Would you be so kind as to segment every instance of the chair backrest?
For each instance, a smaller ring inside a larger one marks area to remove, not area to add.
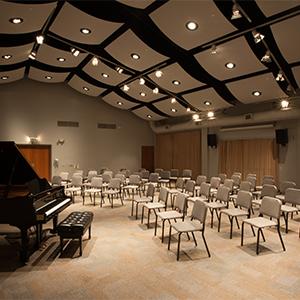
[[[179,175],[179,170],[177,169],[172,169],[170,170],[171,174],[171,177],[178,177]]]
[[[51,182],[52,186],[61,186],[62,179],[61,176],[55,175],[54,177],[53,175]]]
[[[249,175],[246,179],[246,181],[250,182],[251,184],[251,188],[254,189],[255,189],[257,180],[256,177],[250,176]]]
[[[205,222],[207,213],[207,207],[204,202],[197,200],[194,203],[194,204],[191,215],[192,218],[197,220],[201,222],[204,226]]]
[[[200,196],[204,196],[208,199],[210,195],[210,191],[211,185],[209,183],[203,182],[202,181],[200,188]]]
[[[139,185],[141,180],[141,179],[140,175],[138,175],[132,174],[134,175],[130,175],[129,178],[129,184],[135,185]]]
[[[104,184],[105,183],[109,183],[111,181],[112,177],[110,173],[103,173],[102,176]]]
[[[167,202],[168,194],[168,189],[164,187],[161,187],[158,197],[158,201],[161,202],[167,203],[165,202]]]
[[[234,175],[238,175],[240,178],[242,175],[242,173],[240,172],[235,172],[231,175],[233,176]]]
[[[147,188],[146,195],[146,197],[151,197],[152,199],[153,200],[155,192],[155,187],[154,185],[150,183]]]
[[[196,179],[196,185],[198,186],[202,186],[200,185],[204,182],[206,182],[207,178],[205,175],[198,175]]]
[[[103,176],[105,174],[109,174],[111,177],[112,179],[113,175],[113,171],[109,170],[105,170],[103,173]]]
[[[71,181],[71,185],[77,187],[82,186],[82,184],[83,178],[79,175],[73,175]]]
[[[285,192],[285,203],[289,203],[297,205],[300,205],[300,189],[292,188],[287,188]]]
[[[100,177],[93,177],[91,180],[91,187],[97,188],[101,188],[103,183],[103,179]]]
[[[251,191],[252,185],[253,184],[249,181],[242,181],[240,185],[240,191]]]
[[[69,172],[62,172],[58,175],[62,178],[62,181],[65,181],[69,180]]]
[[[170,171],[167,171],[165,170],[161,172],[161,179],[169,179],[170,177]]]
[[[186,177],[191,178],[192,176],[192,170],[188,169],[184,169],[182,172],[182,177]]]
[[[227,178],[227,174],[223,173],[221,173],[217,176],[221,179],[221,183],[224,183],[226,178]]]
[[[216,196],[216,200],[224,202],[228,202],[229,198],[230,190],[230,188],[223,185],[218,188]]]
[[[257,175],[253,173],[248,173],[246,177],[246,178],[251,177],[255,177],[256,179]]]
[[[237,174],[233,174],[231,178],[231,180],[232,178],[234,182],[234,186],[239,186],[241,182],[241,175]]]
[[[180,193],[176,195],[174,206],[175,210],[178,209],[179,212],[185,212],[186,210],[186,198],[187,198],[186,194],[182,193]]]
[[[271,185],[275,185],[275,180],[272,178],[271,178],[265,177],[267,178],[263,178],[262,183],[262,185],[268,184]]]
[[[161,176],[161,172],[164,170],[161,168],[156,168],[155,170],[155,174],[156,173],[160,174],[158,175]]]
[[[270,217],[275,217],[273,218],[279,219],[281,214],[281,207],[282,203],[279,199],[272,197],[267,196],[263,197],[259,211],[260,214],[266,215]]]
[[[79,174],[82,178],[83,176],[84,171],[82,170],[78,170],[74,171],[73,175],[75,174]]]
[[[97,176],[97,171],[95,170],[89,170],[87,176],[87,181],[91,181],[92,178],[96,176]]]
[[[296,188],[296,183],[291,181],[282,181],[281,183],[280,181],[279,190],[281,194],[285,194],[285,191],[289,188]]]
[[[233,179],[225,179],[224,184],[224,186],[229,187],[230,191],[231,192],[232,192],[234,184],[234,183]]]
[[[120,189],[121,185],[121,180],[118,178],[112,178],[110,182],[109,183],[108,188],[113,189]]]
[[[178,177],[176,181],[175,187],[176,189],[180,189],[183,190],[184,188],[184,182],[185,182],[183,178],[179,177]]]
[[[263,198],[264,196],[275,197],[277,193],[277,191],[278,191],[276,186],[274,185],[265,184],[262,188],[260,197]]]
[[[126,179],[126,178],[125,174],[119,173],[118,172],[115,176],[115,178],[119,178],[121,181],[121,183],[124,183]]]
[[[149,178],[149,182],[157,183],[159,179],[159,174],[157,173],[150,173]]]
[[[218,189],[218,188],[220,185],[221,181],[220,177],[211,177],[210,182],[211,188],[213,188]]]
[[[145,170],[141,172],[141,178],[144,179],[149,179],[150,172],[147,170]]]
[[[189,194],[190,195],[194,195],[195,183],[195,181],[193,180],[187,180],[185,184],[185,192]]]
[[[237,195],[236,201],[236,205],[244,208],[249,209],[252,207],[252,193],[248,191],[240,190]]]

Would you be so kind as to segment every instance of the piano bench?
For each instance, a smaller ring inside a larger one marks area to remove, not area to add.
[[[60,223],[57,227],[57,232],[60,237],[60,246],[61,254],[63,251],[63,239],[79,239],[80,253],[80,257],[82,254],[82,238],[88,228],[89,230],[89,240],[91,237],[91,225],[93,218],[93,213],[88,211],[83,211],[85,212],[73,212],[61,222]]]

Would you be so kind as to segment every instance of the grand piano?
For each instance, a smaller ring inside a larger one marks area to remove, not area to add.
[[[64,192],[64,187],[51,187],[47,180],[39,177],[21,153],[14,142],[0,142],[0,224],[7,224],[18,227],[21,233],[21,244],[20,257],[23,262],[28,261],[29,236],[28,232],[31,227],[36,228],[36,247],[39,247],[42,237],[42,225],[53,219],[53,231],[55,232],[58,218],[58,214],[72,203],[71,199],[66,196]]]

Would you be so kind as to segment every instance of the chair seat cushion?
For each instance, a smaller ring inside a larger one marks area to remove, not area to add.
[[[123,189],[137,189],[140,187],[137,185],[128,185],[123,187],[125,188]]]
[[[193,197],[188,197],[187,200],[190,201],[194,202],[198,200],[201,201],[208,201],[208,199],[204,196],[197,196]]]
[[[145,206],[145,207],[149,209],[152,209],[165,208],[165,204],[157,202],[151,202],[143,205]]]
[[[226,208],[227,206],[228,205],[223,203],[217,202],[208,202],[210,203],[206,203],[206,205],[208,208],[215,209]]]
[[[152,199],[147,197],[138,197],[140,198],[135,198],[132,200],[138,203],[144,203],[152,201]]]
[[[248,212],[244,210],[237,208],[232,208],[230,209],[225,209],[221,210],[221,213],[223,213],[230,216],[247,216],[248,214]]]
[[[86,193],[99,193],[103,190],[99,188],[89,188],[91,189],[87,189],[83,192]]]
[[[197,231],[201,231],[203,228],[202,224],[199,222],[184,221],[180,221],[170,225],[178,232],[188,232]]]
[[[81,191],[81,187],[68,187],[70,188],[66,188],[65,191],[66,192],[74,192]]]
[[[183,216],[183,214],[178,212],[179,211],[171,210],[170,211],[158,212],[157,211],[157,216],[161,218],[162,219],[171,219],[182,218]]]
[[[256,199],[252,201],[252,204],[255,204],[261,206],[261,204],[262,200],[260,199]]]
[[[282,205],[281,207],[281,211],[287,213],[298,212],[298,208],[296,207],[286,205]]]
[[[283,195],[279,194],[281,195],[276,195],[275,197],[283,202],[285,201],[285,195]]]
[[[277,223],[275,221],[267,219],[268,218],[261,217],[257,217],[255,218],[247,219],[242,222],[244,222],[257,228],[261,228],[273,226],[277,225]]]

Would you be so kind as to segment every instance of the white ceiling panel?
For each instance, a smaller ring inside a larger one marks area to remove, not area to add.
[[[133,69],[141,71],[150,67],[153,65],[165,60],[167,58],[160,54],[149,47],[142,41],[130,30],[128,30],[122,35],[105,48],[107,52],[111,54],[115,59],[119,61],[123,64]],[[134,53],[139,54],[140,59],[135,60],[130,56]]]
[[[290,63],[297,61],[300,61],[300,36],[299,32],[300,24],[300,14],[298,16],[288,19],[279,23],[277,23],[271,26],[272,31],[278,46],[282,53],[285,59]]]
[[[24,77],[25,67],[10,71],[0,72],[0,84],[3,84],[16,81],[22,79]]]
[[[228,22],[215,5],[213,1],[203,1],[188,0],[184,1],[170,1],[165,4],[155,11],[150,15],[152,19],[164,34],[168,36],[171,40],[180,46],[188,50],[226,34],[236,30],[236,28]],[[193,21],[198,24],[198,28],[192,32],[186,28],[186,23],[189,21]]]
[[[88,75],[104,83],[111,85],[117,85],[121,82],[129,78],[129,75],[121,74],[117,72],[117,71],[106,65],[99,60],[98,65],[99,66],[93,66],[92,63],[92,59],[83,69]],[[109,76],[107,77],[103,77],[102,74],[106,74]]]
[[[150,102],[154,100],[158,99],[164,96],[164,95],[160,93],[156,94],[153,93],[152,89],[149,88],[145,85],[141,85],[139,84],[139,80],[136,80],[127,85],[131,88],[125,93],[132,97],[140,101],[145,102]],[[140,95],[140,93],[145,93],[145,96]]]
[[[153,105],[161,111],[171,116],[179,116],[189,114],[191,113],[187,112],[185,107],[180,104],[176,101],[175,103],[171,103],[171,99],[167,99],[158,102]],[[172,111],[173,108],[173,110],[175,109],[177,111]]]
[[[227,84],[227,86],[234,96],[239,100],[244,103],[253,103],[258,102],[275,99],[282,97],[286,97],[286,94],[282,91],[274,78],[273,74],[269,73],[250,78],[237,81]],[[257,97],[252,94],[255,90],[261,92],[261,95]]]
[[[129,109],[137,105],[138,105],[138,103],[134,103],[127,100],[121,97],[117,94],[113,92],[112,92],[107,95],[103,97],[103,100],[109,104],[116,107],[120,109]],[[122,105],[119,104],[123,103],[122,104]]]
[[[104,41],[107,37],[120,27],[122,24],[118,23],[110,22],[96,18],[83,12],[70,4],[65,2],[62,8],[57,17],[50,28],[50,32],[51,31],[67,39],[81,43],[90,44],[99,44]],[[91,30],[91,34],[84,34],[80,31],[83,27]]]
[[[0,33],[13,34],[33,32],[40,30],[51,13],[56,6],[56,2],[51,3],[39,4],[34,4],[16,3],[8,1],[0,1],[0,10],[1,14],[0,21]],[[9,21],[12,18],[19,18],[23,19],[23,22],[18,24],[14,24]]]
[[[256,2],[264,14],[268,17],[272,15],[276,14],[294,7],[298,5],[300,5],[300,1],[298,0],[256,0]]]
[[[79,77],[75,75],[72,78],[68,83],[71,87],[83,94],[90,96],[96,97],[100,95],[105,89],[92,85],[83,80]],[[84,88],[88,88],[88,91],[84,90]]]
[[[51,83],[55,83],[64,82],[69,73],[56,73],[42,70],[32,67],[30,67],[28,75],[29,78],[35,80],[43,82]]]
[[[46,44],[42,44],[44,45],[41,45],[38,51],[36,56],[36,60],[46,64],[53,65],[59,67],[75,67],[88,55],[85,53],[80,53],[79,56],[75,57],[71,52],[58,49],[50,46]],[[66,60],[62,62],[57,59],[59,58],[63,58]]]
[[[137,8],[144,9],[152,3],[155,1],[151,0],[141,0],[143,1],[139,0],[118,0],[118,2],[120,2],[126,5],[131,6]]]
[[[144,107],[131,111],[139,117],[148,121],[154,121],[163,119],[166,118],[155,113],[151,110],[146,107]],[[151,116],[151,118],[147,117],[150,116]]]
[[[298,85],[299,88],[300,86],[300,66],[298,66],[293,68],[292,69],[293,73]]]
[[[201,111],[216,110],[224,108],[230,107],[231,105],[218,95],[213,88],[209,88],[204,90],[203,90],[184,95],[183,98],[187,100],[190,104]],[[212,104],[209,106],[205,105],[204,102],[208,101]]]
[[[253,53],[247,43],[244,37],[240,37],[223,44],[218,45],[216,51],[218,52],[214,54],[211,53],[211,49],[198,53],[195,57],[203,68],[209,73],[216,78],[220,80],[224,80],[236,77],[258,71],[266,68],[257,58]],[[235,67],[231,69],[226,68],[225,64],[229,62],[235,63]]]
[[[33,43],[15,47],[0,47],[0,64],[3,65],[7,65],[14,64],[25,61],[28,59],[28,55],[29,55],[32,49],[33,45]],[[4,57],[2,57],[6,55],[10,55],[12,57],[8,59],[4,59]]]
[[[203,84],[197,80],[195,79],[182,69],[180,65],[176,63],[161,69],[163,73],[163,75],[159,78],[155,77],[155,72],[151,73],[149,76],[154,82],[163,88],[168,90],[172,92],[179,92],[190,89],[202,86]],[[177,79],[180,83],[180,85],[174,85],[172,82]]]

